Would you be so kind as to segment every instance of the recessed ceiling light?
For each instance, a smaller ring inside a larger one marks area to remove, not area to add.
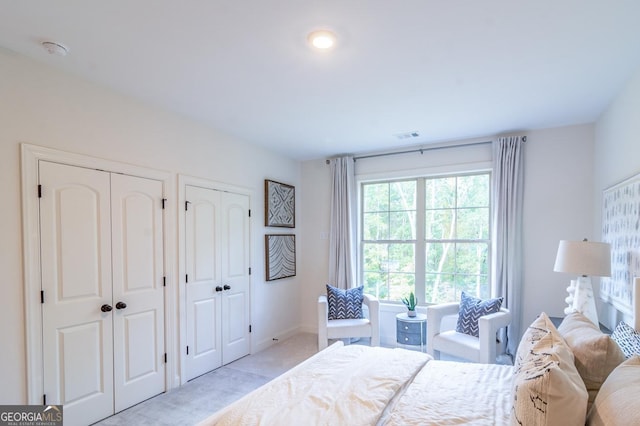
[[[335,46],[336,41],[336,37],[334,33],[330,31],[326,30],[318,30],[310,33],[307,38],[309,43],[315,48],[321,50],[326,50],[330,49]]]
[[[66,56],[68,52],[68,48],[65,46],[59,43],[51,41],[43,41],[41,44],[46,50],[49,54],[60,56]]]

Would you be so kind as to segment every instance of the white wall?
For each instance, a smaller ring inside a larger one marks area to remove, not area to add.
[[[593,125],[583,125],[530,132],[525,151],[525,190],[524,194],[523,263],[524,268],[521,325],[524,330],[542,310],[551,316],[564,316],[565,299],[567,295],[566,288],[573,276],[553,271],[559,240],[564,239],[572,240],[595,239],[592,230],[593,217],[592,202]]]
[[[552,271],[559,239],[591,237],[593,216],[591,211],[592,195],[593,125],[584,125],[526,132],[528,139],[525,146],[524,243],[524,261],[522,325],[526,328],[542,310],[553,316],[562,316],[569,277]],[[302,328],[311,331],[318,329],[315,305],[318,295],[324,292],[324,286],[328,277],[328,241],[320,239],[321,232],[329,230],[329,191],[330,179],[329,168],[322,159],[302,163],[302,191],[308,195],[303,203],[304,267],[302,274],[303,288],[300,294],[302,311]],[[490,144],[449,150],[427,151],[422,155],[416,154],[360,160],[356,164],[356,174],[370,177],[381,176],[383,171],[411,170],[415,174],[426,170],[437,173],[456,164],[463,164],[462,169],[472,164],[491,162]],[[383,343],[392,344],[395,340],[394,314],[405,310],[402,306],[383,307],[381,337]],[[474,142],[493,139],[489,138],[462,142]]]
[[[252,342],[254,350],[270,345],[273,338],[290,334],[298,330],[298,310],[291,307],[298,298],[300,278],[294,278],[265,283],[263,235],[268,231],[264,226],[264,179],[268,178],[300,186],[300,164],[281,155],[231,138],[202,125],[165,111],[151,107],[74,77],[15,55],[0,51],[0,189],[2,205],[0,212],[0,268],[3,280],[0,290],[0,339],[2,346],[0,353],[0,404],[15,404],[26,403],[25,341],[21,215],[21,191],[19,143],[26,143],[173,172],[191,175],[249,189],[255,194],[252,200],[253,267],[252,284]],[[169,277],[170,284],[177,282],[176,277]]]
[[[605,112],[596,123],[595,134],[594,180],[593,191],[593,209],[596,213],[594,224],[594,234],[601,236],[602,191],[607,188],[635,175],[640,173],[640,68],[613,101]],[[621,317],[611,305],[603,303],[597,298],[599,305],[599,318],[601,322],[611,328],[623,319],[631,322],[631,319]],[[594,286],[597,293],[599,286]]]

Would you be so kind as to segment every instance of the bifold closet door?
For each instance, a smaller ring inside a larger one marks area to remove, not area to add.
[[[160,181],[124,175],[111,174],[112,257],[113,265],[113,310],[115,413],[165,391],[164,330],[163,244],[162,231],[163,227],[162,204],[163,187]]]
[[[185,291],[186,299],[186,330],[187,334],[186,363],[186,377],[190,380],[222,365],[221,306],[222,291],[220,262],[220,216],[220,195],[218,191],[194,186],[186,186],[185,195],[187,202],[185,206],[185,254],[187,278]]]
[[[186,289],[186,328],[187,332],[186,377],[189,380],[248,354],[250,350],[249,322],[250,318],[250,251],[249,196],[187,185],[185,189],[186,204],[185,221],[185,260],[187,276]]]
[[[250,236],[249,213],[249,197],[241,194],[222,192],[221,196],[223,213],[221,242],[222,250],[221,254],[223,295],[222,302],[222,327],[223,361],[224,365],[250,353],[250,335],[249,331],[250,321]]]
[[[39,177],[42,184],[42,196],[40,201],[42,289],[44,293],[44,302],[42,306],[43,326],[44,389],[48,404],[64,404],[65,425],[88,424],[113,414],[113,334],[111,309],[112,301],[110,201],[110,174],[105,172],[41,161],[39,168]]]
[[[163,239],[162,234],[162,183],[153,180],[42,161],[39,166],[39,177],[42,187],[40,203],[43,337],[43,367],[44,387],[47,403],[64,405],[65,425],[90,424],[155,395],[165,391],[164,337]]]

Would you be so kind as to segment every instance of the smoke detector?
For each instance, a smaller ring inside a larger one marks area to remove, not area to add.
[[[40,43],[43,47],[49,54],[59,56],[66,56],[69,50],[67,47],[57,42],[51,41],[44,41]]]

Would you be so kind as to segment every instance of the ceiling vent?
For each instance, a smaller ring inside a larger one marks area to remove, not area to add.
[[[407,132],[394,134],[395,137],[399,140],[403,140],[407,139],[416,138],[420,136],[419,132],[417,131],[413,131],[411,132]]]

